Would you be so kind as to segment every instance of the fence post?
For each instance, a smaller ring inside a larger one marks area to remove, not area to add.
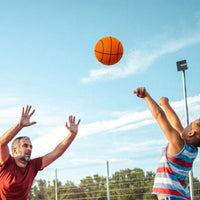
[[[107,200],[110,200],[110,191],[109,178],[109,165],[108,161],[106,161],[106,165],[107,179]]]
[[[55,200],[59,199],[58,198],[57,185],[57,167],[55,170]]]

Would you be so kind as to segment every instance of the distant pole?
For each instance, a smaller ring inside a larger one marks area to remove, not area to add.
[[[107,179],[107,200],[110,200],[110,192],[109,179],[109,165],[108,161],[106,161],[106,165]]]
[[[55,170],[55,200],[58,200],[58,196],[57,187],[57,167]]]
[[[180,71],[182,71],[183,85],[184,98],[185,104],[185,116],[187,127],[189,124],[189,116],[188,111],[187,96],[186,86],[185,75],[185,70],[188,69],[187,66],[186,60],[184,60],[176,62],[177,66],[177,70]],[[191,168],[191,172],[190,170],[189,174],[190,188],[191,200],[194,200],[194,196],[193,181],[193,172]]]

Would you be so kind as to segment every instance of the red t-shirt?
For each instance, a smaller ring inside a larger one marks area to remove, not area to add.
[[[32,183],[39,170],[43,170],[41,169],[42,163],[42,157],[37,158],[30,161],[28,165],[24,168],[22,168],[16,165],[14,158],[10,156],[8,160],[1,166],[0,167],[0,200],[27,200],[30,189],[31,189]]]

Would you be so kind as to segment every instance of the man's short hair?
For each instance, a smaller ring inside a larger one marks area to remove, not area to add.
[[[13,154],[13,149],[20,146],[20,141],[21,139],[25,139],[30,140],[30,138],[26,136],[21,136],[16,138],[15,137],[14,141],[13,141],[11,146],[12,152]]]

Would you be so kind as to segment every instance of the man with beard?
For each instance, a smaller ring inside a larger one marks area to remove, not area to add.
[[[75,116],[69,116],[69,120],[65,125],[69,133],[67,137],[59,144],[58,144],[54,150],[47,154],[39,158],[31,159],[32,147],[31,142],[29,138],[25,136],[16,138],[12,144],[12,157],[9,152],[8,143],[25,127],[31,126],[37,122],[30,122],[31,117],[35,111],[34,109],[31,113],[31,106],[27,106],[26,109],[22,108],[22,113],[19,122],[0,137],[0,200],[27,200],[29,192],[31,188],[32,183],[38,171],[42,170],[54,161],[64,153],[70,145],[76,136],[78,132],[78,128],[80,120],[75,124]]]

